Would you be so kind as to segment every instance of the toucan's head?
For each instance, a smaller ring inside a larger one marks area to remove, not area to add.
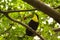
[[[38,22],[39,18],[37,14],[35,12],[33,15],[31,14],[28,15],[30,16],[24,17],[24,21],[27,17],[28,19],[31,15],[32,16],[32,20],[36,22]]]
[[[33,18],[32,19],[33,21],[38,22],[39,18],[37,14],[34,14]]]

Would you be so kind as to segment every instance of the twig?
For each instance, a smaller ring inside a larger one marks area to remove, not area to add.
[[[55,9],[60,9],[60,5],[54,8]]]
[[[58,32],[60,32],[60,28],[54,28],[53,31]]]
[[[5,12],[9,13],[16,12],[22,12],[33,11],[38,10],[36,9],[32,9],[26,10],[28,9],[24,10],[8,10],[6,11],[0,10],[0,13],[5,13]]]

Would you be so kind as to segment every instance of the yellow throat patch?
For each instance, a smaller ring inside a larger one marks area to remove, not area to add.
[[[32,19],[33,21],[38,22],[38,19],[36,15],[34,15]]]

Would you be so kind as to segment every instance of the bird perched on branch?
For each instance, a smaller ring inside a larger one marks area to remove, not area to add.
[[[39,19],[37,14],[34,14],[34,15],[28,24],[30,27],[36,31],[38,27],[39,23],[38,21]],[[34,36],[34,32],[33,34],[30,30],[26,29],[26,35],[30,36]]]

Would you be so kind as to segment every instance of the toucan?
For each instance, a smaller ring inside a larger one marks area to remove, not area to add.
[[[36,31],[38,27],[39,23],[38,19],[39,21],[39,18],[37,14],[34,14],[34,15],[28,24],[28,26],[29,26]],[[30,30],[26,29],[26,35],[30,36],[34,36],[34,32],[33,34]]]

